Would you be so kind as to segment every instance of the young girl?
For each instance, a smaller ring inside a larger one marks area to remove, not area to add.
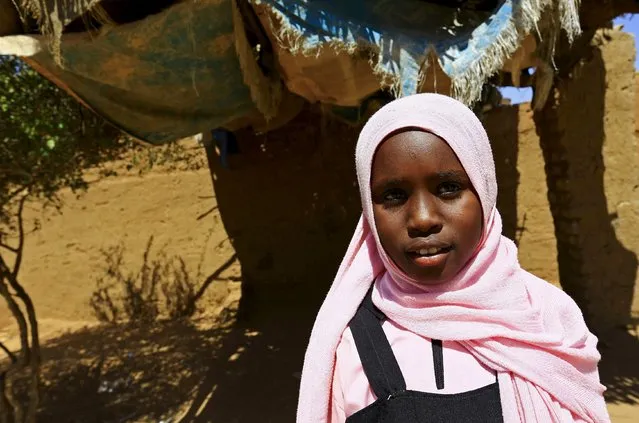
[[[363,209],[363,215],[332,286],[317,317],[305,359],[297,417],[298,423],[423,422],[609,422],[597,368],[600,356],[596,348],[597,338],[588,331],[579,308],[563,291],[519,268],[516,245],[501,235],[502,221],[496,208],[497,186],[493,158],[486,132],[472,111],[451,98],[434,94],[420,94],[393,101],[374,114],[360,134],[356,152],[356,165]]]

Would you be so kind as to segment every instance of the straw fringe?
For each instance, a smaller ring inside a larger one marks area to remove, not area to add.
[[[490,45],[483,54],[461,73],[452,78],[452,96],[470,106],[481,98],[482,87],[486,80],[503,67],[505,61],[512,56],[526,36],[535,31],[542,42],[538,50],[544,52],[539,59],[551,64],[556,41],[561,30],[565,31],[570,42],[580,34],[579,13],[580,0],[522,0],[514,5],[513,16],[495,42]],[[324,48],[329,48],[339,52],[353,54],[363,51],[363,45],[355,41],[348,42],[338,39],[332,39],[321,45],[309,43],[302,33],[288,24],[285,15],[274,8],[270,6],[271,24],[275,37],[280,47],[295,55],[302,55],[308,57],[317,57],[324,52]],[[380,80],[380,87],[388,89],[398,97],[402,95],[400,76],[385,70],[382,65],[381,49],[377,46],[370,46],[367,50],[372,71]],[[422,81],[429,67],[426,51],[418,77]],[[547,77],[538,79],[538,88],[544,91],[548,84]],[[548,18],[549,25],[544,30],[540,30],[540,22]],[[258,5],[264,3],[259,0],[252,0],[253,4]]]
[[[254,7],[265,5],[269,10],[267,18],[274,37],[279,47],[292,54],[307,57],[317,58],[326,53],[345,53],[362,57],[367,57],[373,73],[378,79],[381,89],[388,89],[393,95],[401,96],[401,80],[400,76],[386,71],[382,65],[382,54],[380,46],[361,43],[356,41],[346,42],[340,39],[333,38],[321,44],[311,44],[301,32],[291,26],[283,13],[259,0],[250,0]]]
[[[278,76],[270,77],[266,76],[259,67],[255,57],[254,51],[247,38],[243,19],[239,8],[237,4],[237,0],[232,0],[232,6],[233,10],[232,15],[234,27],[235,45],[238,58],[243,75],[244,82],[249,88],[251,93],[251,97],[257,108],[264,117],[267,122],[277,115],[283,95],[283,90],[281,81]]]
[[[29,15],[35,19],[41,32],[48,39],[48,47],[56,64],[63,67],[63,62],[61,54],[61,40],[64,27],[68,22],[63,22],[61,10],[74,10],[79,11],[78,16],[83,13],[87,12],[100,23],[105,24],[111,23],[109,16],[99,4],[100,0],[55,0],[51,1],[43,0],[14,0],[14,4],[17,5],[21,16]]]
[[[566,33],[568,38],[571,42],[581,31],[579,23],[579,0],[522,0],[515,9],[512,17],[507,26],[500,35],[474,63],[460,75],[453,77],[453,96],[466,104],[470,105],[479,99],[484,82],[497,71],[502,68],[505,60],[512,56],[519,46],[524,38],[534,30],[541,39],[541,45],[537,48],[544,53],[538,58],[547,63],[552,61],[558,36],[562,28]],[[542,89],[542,95],[538,104],[545,102],[548,81],[546,76],[537,79],[538,84],[537,88]],[[546,31],[539,30],[539,23],[548,16],[549,20]]]
[[[256,60],[255,53],[247,38],[243,19],[239,8],[237,4],[237,0],[233,0],[232,3],[233,10],[232,14],[233,18],[236,50],[242,71],[244,81],[251,91],[251,96],[257,108],[268,121],[276,116],[283,96],[282,85],[281,80],[277,77],[267,77],[260,68]]]

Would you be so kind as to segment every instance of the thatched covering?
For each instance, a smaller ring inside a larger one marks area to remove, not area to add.
[[[8,0],[17,5],[28,31],[33,29],[33,21],[44,36],[0,37],[0,53],[29,56],[28,60],[44,74],[100,114],[136,136],[155,143],[219,127],[231,129],[249,125],[264,130],[286,122],[300,109],[300,97],[310,102],[320,102],[332,107],[358,108],[385,90],[387,97],[433,90],[455,96],[470,105],[480,98],[485,82],[501,68],[512,73],[515,84],[523,68],[536,67],[536,101],[542,105],[553,80],[552,54],[559,33],[564,30],[570,39],[579,33],[578,0],[484,0],[482,8],[452,8],[449,0],[320,0],[148,0]]]
[[[479,98],[483,84],[511,58],[529,35],[534,34],[541,42],[539,61],[550,64],[555,41],[563,29],[571,40],[580,32],[578,8],[579,0],[528,0],[497,2],[498,6],[491,10],[456,9],[433,3],[408,0],[353,0],[348,2],[295,0],[254,0],[258,9],[268,9],[269,17],[262,19],[279,47],[292,57],[291,62],[319,59],[330,54],[338,55],[345,52],[355,60],[367,60],[382,86],[386,86],[398,95],[408,95],[422,90],[421,82],[428,78],[428,72],[437,73],[439,67],[452,85],[451,95],[470,105]],[[518,64],[511,60],[509,66]]]

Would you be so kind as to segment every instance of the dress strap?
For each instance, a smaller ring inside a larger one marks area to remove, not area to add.
[[[431,339],[434,369],[437,390],[441,390],[445,388],[444,374],[443,343],[441,340]],[[382,323],[386,318],[385,314],[373,303],[372,296],[373,286],[369,291],[362,302],[361,306],[373,314]]]
[[[374,304],[372,299],[372,295],[374,288],[374,284],[373,284],[362,301],[360,307],[366,308],[370,312],[381,322],[385,321],[387,318],[385,314]]]
[[[434,369],[436,384],[437,389],[440,390],[444,389],[444,373],[443,350],[443,344],[441,340],[432,339],[431,341],[433,354],[433,359]]]
[[[382,328],[382,323],[385,318],[383,314],[372,302],[372,286],[349,325],[363,368],[373,391],[378,399],[385,399],[390,397],[394,394],[406,390],[406,384],[389,342]]]

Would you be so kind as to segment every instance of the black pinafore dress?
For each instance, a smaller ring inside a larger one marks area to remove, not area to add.
[[[349,324],[362,365],[377,400],[373,403],[347,418],[345,423],[503,423],[499,386],[497,382],[475,390],[456,394],[443,394],[420,392],[406,389],[406,384],[389,342],[382,328],[382,323],[387,317],[372,303],[372,288],[363,301],[353,319]],[[434,369],[437,389],[444,389],[444,374],[442,341],[432,340]]]

